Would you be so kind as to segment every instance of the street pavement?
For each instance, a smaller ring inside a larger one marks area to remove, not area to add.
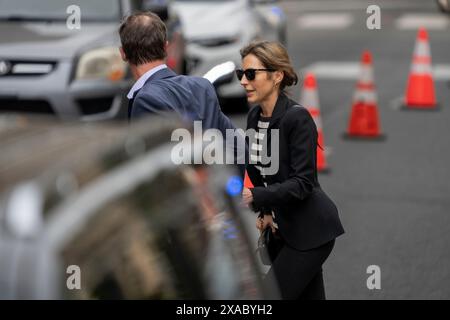
[[[308,70],[317,71],[320,102],[326,151],[330,172],[319,177],[322,187],[336,201],[346,233],[337,240],[335,249],[323,268],[328,299],[450,299],[450,142],[450,16],[439,12],[434,1],[411,0],[379,1],[348,1],[320,1],[283,1],[279,3],[288,15],[288,49],[294,64],[301,76]],[[365,48],[373,54],[381,127],[386,137],[385,141],[355,141],[342,139],[342,135],[347,128],[360,56]],[[441,108],[437,111],[405,111],[398,108],[399,102],[404,93],[409,72],[417,30],[423,24],[428,30],[434,69],[436,94]],[[368,6],[374,4],[381,8],[381,30],[369,30],[366,25]],[[381,289],[369,289],[366,283],[371,274],[366,273],[370,265],[379,266],[381,273]],[[233,115],[232,119],[240,127],[245,127],[245,115]],[[298,101],[301,86],[291,89],[291,97]]]

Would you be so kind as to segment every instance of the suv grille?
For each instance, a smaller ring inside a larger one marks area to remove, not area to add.
[[[55,68],[57,64],[53,61],[46,61],[48,62],[40,61],[29,61],[9,60],[5,60],[0,58],[0,78],[12,76],[40,76],[48,74],[52,72]]]

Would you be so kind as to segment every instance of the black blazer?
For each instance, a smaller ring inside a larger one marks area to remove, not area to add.
[[[273,175],[266,175],[267,187],[264,186],[260,172],[253,164],[247,164],[246,168],[249,176],[255,187],[251,190],[254,201],[252,205],[255,211],[263,211],[266,215],[273,210],[281,235],[289,245],[299,250],[306,250],[318,247],[334,239],[344,233],[335,204],[324,192],[319,185],[317,174],[316,152],[318,135],[316,126],[308,111],[281,93],[278,99],[269,124],[268,133],[263,141],[268,150],[269,156],[273,152],[279,152],[279,171]],[[256,129],[261,111],[261,106],[254,106],[249,113],[247,121],[247,129]],[[279,129],[279,150],[271,150],[271,138],[270,129]]]

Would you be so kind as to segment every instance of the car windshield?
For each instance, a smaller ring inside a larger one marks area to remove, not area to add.
[[[73,11],[68,9],[71,5],[79,5],[82,21],[106,21],[113,20],[117,21],[120,17],[120,1],[88,0],[4,0],[0,0],[0,19],[14,21],[65,20],[70,17]]]

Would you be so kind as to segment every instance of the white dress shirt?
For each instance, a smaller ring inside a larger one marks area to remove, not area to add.
[[[143,87],[145,83],[152,75],[161,70],[168,67],[167,66],[166,64],[162,64],[149,70],[138,79],[129,92],[127,96],[127,97],[130,101],[134,96],[135,92],[139,90]]]

